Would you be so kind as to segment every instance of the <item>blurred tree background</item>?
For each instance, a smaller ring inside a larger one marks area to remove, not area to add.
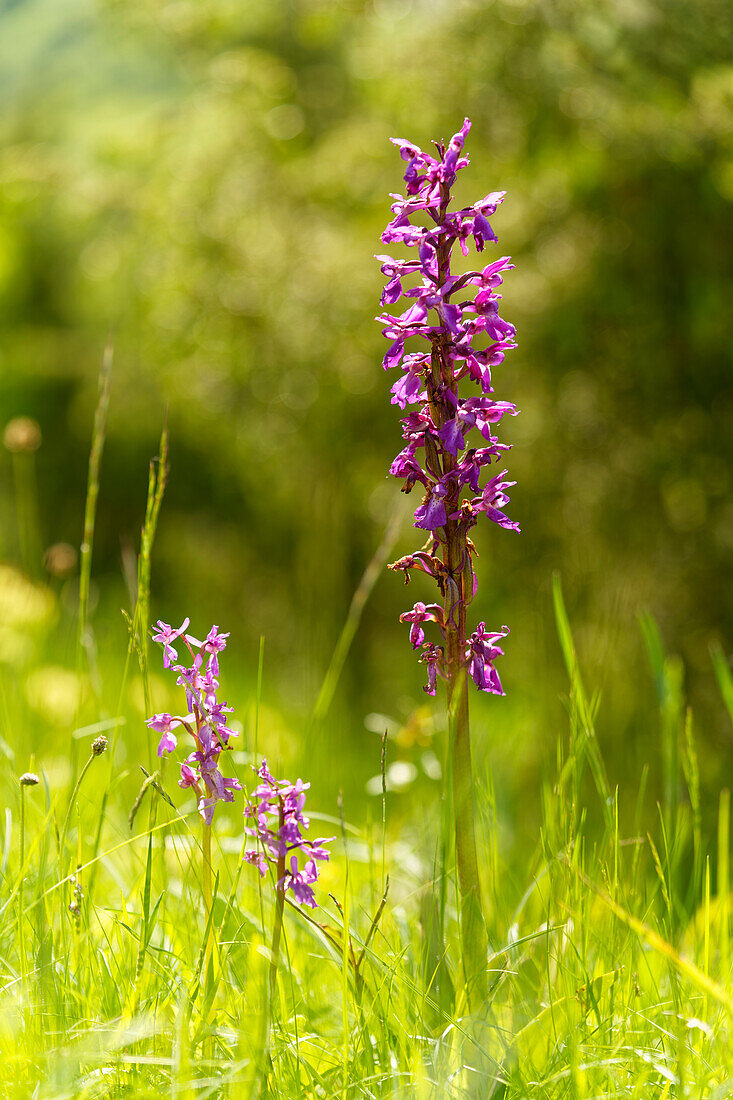
[[[541,775],[553,765],[564,681],[551,613],[550,576],[560,569],[584,667],[604,695],[599,734],[613,782],[636,784],[643,761],[659,759],[655,699],[636,616],[651,610],[669,649],[684,658],[688,694],[698,714],[704,785],[713,789],[731,760],[728,721],[715,692],[708,650],[712,638],[733,647],[731,451],[733,447],[733,377],[730,372],[731,204],[733,197],[733,16],[723,0],[102,0],[6,0],[0,6],[0,347],[0,416],[33,416],[44,436],[36,457],[43,545],[80,542],[89,443],[102,351],[111,333],[116,359],[94,561],[94,626],[100,648],[124,646],[125,564],[137,545],[150,458],[155,452],[166,408],[171,435],[171,470],[153,566],[153,617],[228,628],[244,683],[255,676],[258,638],[266,635],[266,695],[296,731],[305,727],[354,590],[401,495],[385,469],[400,446],[398,411],[390,406],[377,313],[381,278],[374,259],[391,192],[401,190],[401,162],[387,138],[404,135],[424,146],[473,119],[461,195],[469,202],[495,188],[510,191],[495,220],[500,246],[518,265],[506,280],[503,315],[518,327],[519,347],[496,373],[496,394],[522,408],[500,435],[516,444],[506,463],[517,482],[510,511],[523,535],[479,528],[481,587],[474,618],[512,626],[502,670],[508,698],[474,703],[479,762],[490,762],[500,799],[531,833]],[[420,677],[397,614],[428,591],[417,578],[406,594],[396,576],[384,572],[364,615],[321,737],[329,776],[350,762],[358,789],[378,767],[380,714],[399,732],[397,754],[409,759],[430,741]],[[19,561],[11,456],[3,451],[0,490],[0,558]],[[73,580],[52,579],[72,639]],[[416,545],[407,517],[393,557]]]

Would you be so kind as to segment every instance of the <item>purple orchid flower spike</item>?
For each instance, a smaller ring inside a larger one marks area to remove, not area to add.
[[[308,840],[304,835],[310,824],[304,813],[306,793],[311,784],[298,779],[294,782],[275,779],[264,758],[256,771],[258,782],[251,799],[245,806],[245,817],[253,823],[245,827],[245,834],[255,842],[255,847],[244,851],[244,861],[257,868],[262,878],[271,866],[275,876],[276,905],[271,947],[270,988],[274,992],[277,976],[280,942],[286,892],[290,891],[296,904],[316,909],[317,903],[313,887],[319,876],[318,863],[329,860],[329,853],[325,845],[332,842],[336,837]]]
[[[257,842],[257,849],[244,853],[246,861],[258,867],[263,877],[269,863],[275,865],[278,889],[284,892],[290,890],[298,903],[316,907],[315,897],[311,886],[318,878],[316,862],[329,860],[329,853],[324,845],[333,841],[335,837],[309,840],[302,835],[309,827],[309,820],[303,813],[307,791],[311,784],[298,779],[294,782],[274,779],[264,758],[256,772],[259,782],[255,789],[253,801],[245,806],[245,817],[252,820],[253,824],[245,827],[245,834]],[[303,871],[297,871],[297,861],[300,854],[306,861]]]
[[[165,712],[151,716],[146,725],[161,735],[157,751],[159,757],[178,748],[178,736],[172,731],[182,728],[190,735],[194,749],[181,765],[179,787],[194,792],[198,814],[202,822],[202,890],[206,914],[210,913],[213,902],[211,836],[213,819],[219,802],[233,802],[235,792],[242,789],[238,779],[224,776],[219,767],[219,761],[235,731],[226,724],[226,716],[232,709],[217,699],[219,667],[218,655],[225,647],[228,634],[220,632],[214,625],[203,642],[185,631],[190,622],[187,617],[176,631],[160,620],[152,638],[163,646],[163,667],[170,668],[177,674],[176,684],[184,688],[188,713],[184,716],[175,716]],[[183,643],[188,651],[191,664],[179,664],[174,642]],[[209,931],[205,950],[207,959],[213,950],[213,937]]]
[[[463,149],[472,126],[468,118],[447,145],[436,143],[437,157],[402,139],[392,139],[405,163],[406,196],[391,195],[393,217],[381,238],[417,249],[417,258],[378,255],[387,282],[381,303],[391,310],[378,317],[391,344],[383,362],[386,369],[400,369],[400,378],[391,386],[392,404],[417,407],[402,422],[407,445],[392,463],[389,473],[403,480],[403,491],[409,493],[419,482],[424,493],[414,515],[414,526],[429,533],[435,545],[429,557],[436,563],[429,565],[415,555],[393,564],[409,578],[408,565],[435,577],[446,603],[444,620],[426,614],[422,603],[400,617],[411,624],[410,641],[416,651],[427,645],[423,623],[435,622],[443,635],[444,650],[453,654],[447,663],[439,660],[431,648],[428,655],[429,691],[436,677],[471,667],[470,677],[482,691],[495,679],[474,675],[478,658],[466,652],[466,609],[475,594],[474,546],[466,534],[482,514],[506,530],[520,530],[503,510],[508,502],[506,472],[489,478],[482,490],[480,472],[510,448],[492,435],[492,426],[519,410],[511,402],[494,400],[490,369],[502,363],[506,351],[514,347],[515,327],[500,317],[498,288],[513,265],[506,255],[460,277],[451,273],[451,252],[457,243],[466,255],[472,239],[478,252],[498,239],[489,221],[505,198],[505,191],[493,191],[471,206],[450,212],[451,191],[458,173],[470,163]],[[478,384],[479,396],[461,395],[460,382]],[[407,351],[407,343],[426,341],[427,351]],[[414,302],[400,313],[394,308],[402,296]],[[486,441],[480,448],[469,441],[474,430]],[[459,636],[450,645],[447,635],[455,627]],[[469,591],[464,586],[464,576],[470,577]]]

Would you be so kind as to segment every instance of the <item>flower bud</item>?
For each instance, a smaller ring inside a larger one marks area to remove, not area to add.
[[[38,785],[40,781],[38,775],[30,772],[26,772],[19,777],[19,784],[22,786],[33,786]]]
[[[48,573],[56,577],[65,577],[73,573],[77,566],[78,556],[77,550],[70,543],[60,542],[49,546],[44,555],[44,564]]]
[[[91,749],[94,756],[100,756],[105,752],[108,746],[108,739],[103,735],[99,735],[92,743]]]
[[[8,422],[4,432],[3,441],[7,450],[13,453],[24,452],[34,453],[40,447],[42,439],[41,430],[37,422],[29,417],[23,416],[15,418]]]

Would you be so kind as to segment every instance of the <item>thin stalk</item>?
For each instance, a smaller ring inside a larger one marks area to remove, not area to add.
[[[141,663],[147,712],[151,714],[152,708],[149,704],[149,680],[147,674],[147,632],[152,551],[159,515],[167,480],[167,468],[168,441],[167,424],[164,424],[161,435],[158,458],[151,461],[145,517],[141,533],[141,545],[138,560],[137,589],[128,644],[118,698],[115,721],[110,740],[108,780],[104,788],[93,852],[95,858],[100,848],[108,801],[114,778],[115,759],[120,727],[120,717],[129,674],[132,655],[137,637],[140,643]],[[95,863],[89,886],[90,905],[96,874]]]
[[[212,877],[211,854],[211,825],[203,821],[202,826],[203,850],[202,885],[204,900],[207,912],[207,918],[211,909],[212,901]]]
[[[349,868],[348,855],[346,852],[345,870],[343,922],[341,973],[342,1015],[342,1100],[347,1100],[349,1081],[349,1058],[350,1038],[348,993],[349,989],[349,956],[351,941],[349,923],[350,918],[349,877]],[[356,968],[354,978],[356,988],[359,978]]]
[[[134,627],[139,647],[139,658],[147,713],[152,712],[148,666],[148,635],[152,548],[168,475],[168,437],[167,414],[161,434],[158,457],[150,462],[148,489],[145,518],[141,534],[141,543],[138,563],[136,604],[134,614]]]
[[[710,975],[710,912],[711,890],[710,859],[708,854],[706,861],[704,879],[704,929],[703,952],[703,972],[708,979]],[[708,998],[706,993],[703,1002],[703,1011],[702,1018],[707,1020],[708,1004]]]
[[[20,787],[19,847],[20,877],[18,892],[18,923],[19,945],[21,980],[21,993],[25,996],[26,976],[26,962],[23,919],[24,915],[24,858],[25,836],[25,785],[21,782]]]
[[[362,576],[352,598],[345,622],[333,653],[309,722],[309,731],[325,718],[331,705],[339,680],[344,665],[367,603],[384,566],[390,555],[403,525],[407,509],[404,501],[400,499],[395,507],[386,527],[379,545]]]
[[[461,902],[460,925],[464,970],[469,1004],[473,1010],[487,999],[487,972],[488,943],[483,910],[475,834],[472,760],[468,714],[468,688],[465,670],[461,669],[458,675],[449,677],[448,688],[449,737],[452,746],[453,766],[453,797],[455,821],[457,870]]]
[[[80,551],[79,609],[79,626],[77,656],[78,671],[81,672],[81,654],[89,648],[88,627],[88,612],[92,556],[100,478],[100,469],[106,434],[107,417],[109,405],[113,351],[112,344],[108,343],[105,349],[99,376],[99,397],[95,413],[91,447],[89,458],[87,491],[85,506],[83,535]]]
[[[386,870],[386,798],[387,791],[386,772],[387,746],[387,740],[388,732],[385,727],[382,739],[380,762],[381,785],[382,817],[381,855],[382,863],[382,890],[385,890],[388,877]]]
[[[121,710],[124,698],[128,678],[133,645],[131,636],[128,644],[116,709],[116,715],[112,729],[109,751],[109,768],[107,781],[104,787],[97,825],[97,829],[92,854],[93,860],[97,857],[101,844],[102,833],[106,815],[106,809],[114,778],[114,763],[117,743],[119,735]],[[97,864],[93,863],[88,889],[89,903],[91,907],[97,871]]]
[[[269,977],[271,999],[274,999],[276,986],[284,908],[285,896],[285,884],[276,887],[276,908],[271,945],[271,955]],[[277,867],[278,880],[285,873],[285,861],[283,856],[278,862]]]
[[[720,793],[718,827],[718,859],[717,888],[719,912],[720,958],[720,982],[727,986],[730,978],[730,933],[729,928],[730,906],[729,849],[730,799],[730,789],[724,788]]]
[[[205,910],[205,915],[209,931],[207,935],[207,942],[205,947],[204,966],[204,974],[208,971],[209,960],[212,956],[213,950],[213,922],[210,918],[213,905],[211,848],[212,831],[211,824],[203,821],[202,826],[202,888]]]
[[[71,796],[64,819],[60,835],[59,846],[59,877],[61,880],[64,876],[65,843],[72,809],[84,778],[96,754],[92,752],[78,777]]]

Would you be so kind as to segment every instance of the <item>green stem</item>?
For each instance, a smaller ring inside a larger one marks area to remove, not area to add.
[[[449,734],[452,747],[452,773],[458,879],[461,903],[460,926],[464,972],[469,1006],[475,1012],[486,1001],[488,993],[487,974],[488,943],[483,910],[475,834],[472,762],[468,713],[468,687],[465,670],[461,669],[459,674],[449,677],[448,690]]]
[[[85,505],[83,535],[80,551],[79,606],[78,616],[77,671],[81,674],[83,650],[89,651],[88,618],[92,554],[100,479],[100,469],[106,434],[106,425],[109,402],[113,353],[112,346],[109,342],[104,353],[99,379],[99,397],[95,414],[91,448],[89,457],[87,491]]]
[[[274,998],[276,986],[280,944],[284,910],[285,888],[277,886],[276,891],[276,908],[271,947],[271,954],[269,978],[271,999]],[[284,859],[278,862],[278,875],[284,872]]]
[[[108,799],[113,780],[116,749],[119,736],[121,710],[125,694],[136,634],[144,648],[147,644],[147,628],[152,548],[167,478],[167,427],[164,426],[161,436],[157,466],[157,479],[149,480],[145,519],[141,535],[141,547],[138,559],[137,590],[132,624],[118,698],[115,721],[110,741],[109,758],[109,778],[104,790],[92,857],[96,859],[100,849]],[[94,862],[92,869],[88,890],[89,903],[91,907],[98,863]],[[149,682],[145,676],[143,682],[147,700],[149,694]]]
[[[213,903],[211,847],[212,831],[211,824],[204,821],[202,825],[202,887],[205,910],[205,920],[208,925],[212,909]],[[212,921],[208,936],[205,950],[204,973],[208,973],[209,961],[212,957],[214,933]]]
[[[23,923],[24,913],[24,849],[25,827],[25,786],[21,783],[20,788],[19,848],[20,868],[20,879],[18,891],[18,924],[21,979],[21,993],[25,995],[26,975],[26,961],[24,939],[24,927]]]
[[[64,868],[65,844],[70,819],[71,811],[86,773],[95,757],[93,752],[86,762],[77,780],[72,793],[64,819],[59,842],[59,873],[60,879],[63,878]]]
[[[211,910],[212,902],[212,877],[211,854],[211,824],[204,822],[202,823],[203,857],[202,882],[204,901],[206,909],[206,914],[207,920]]]

